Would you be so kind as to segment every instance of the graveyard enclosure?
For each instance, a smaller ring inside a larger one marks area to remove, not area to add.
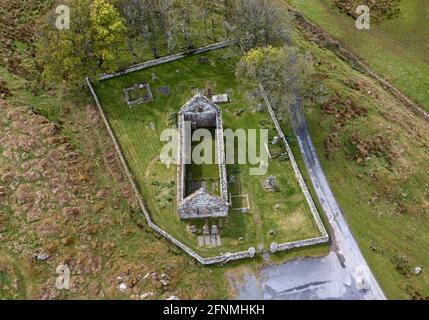
[[[180,123],[179,114],[182,106],[198,93],[228,94],[229,102],[218,105],[224,130],[249,129],[266,129],[274,133],[275,127],[266,108],[254,107],[263,104],[263,98],[248,93],[259,91],[255,87],[240,83],[235,79],[234,70],[239,57],[232,47],[204,54],[207,59],[201,63],[196,55],[97,83],[95,88],[107,118],[115,134],[153,222],[172,236],[205,257],[231,252],[245,251],[254,246],[259,251],[268,251],[272,242],[281,243],[319,237],[320,233],[288,160],[280,157],[269,159],[267,174],[259,176],[250,175],[250,169],[259,166],[248,164],[228,164],[224,166],[224,177],[218,165],[190,165],[184,169],[199,180],[203,180],[208,194],[225,203],[232,202],[226,216],[192,220],[181,220],[178,214],[177,191],[181,187],[177,185],[178,167],[171,164],[167,166],[160,161],[160,153],[166,142],[160,141],[161,132],[165,129],[174,127]],[[123,97],[123,90],[147,82],[153,95],[153,100],[129,107]],[[220,241],[214,240],[217,246],[205,245],[202,236],[207,229],[220,235]],[[264,190],[264,181],[271,176],[275,179],[275,189],[271,191]],[[182,191],[185,197],[195,192],[200,184]],[[235,154],[246,145],[235,141],[234,146]],[[212,124],[205,123],[200,126],[213,128]],[[258,132],[256,145],[260,146],[260,136]],[[213,140],[213,148],[218,147],[217,142]],[[274,148],[283,148],[278,144]],[[225,186],[220,182],[224,178]]]

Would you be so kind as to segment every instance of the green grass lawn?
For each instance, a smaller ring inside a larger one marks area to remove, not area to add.
[[[141,98],[147,98],[148,96],[148,89],[146,88],[137,88],[130,91],[129,92],[129,97],[131,101],[137,100]]]
[[[302,12],[305,16],[325,30],[368,64],[377,72],[387,79],[407,95],[429,111],[429,40],[429,31],[427,20],[429,13],[429,7],[426,0],[401,1],[400,8],[401,12],[400,17],[377,24],[371,24],[370,30],[356,30],[354,19],[340,12],[334,7],[332,0],[310,0],[306,1],[296,0],[288,0],[290,4]]]
[[[225,49],[205,54],[209,59],[209,63],[199,64],[196,56],[191,57],[99,83],[96,87],[97,93],[113,128],[155,223],[186,244],[196,249],[201,255],[208,256],[229,251],[247,250],[251,246],[263,245],[266,249],[273,240],[279,243],[318,236],[319,232],[303,195],[296,180],[290,162],[274,159],[270,161],[267,174],[263,176],[253,176],[249,174],[250,165],[227,165],[227,173],[235,176],[241,190],[234,190],[238,186],[231,185],[231,193],[248,194],[250,203],[250,213],[242,213],[231,210],[227,223],[221,227],[222,246],[215,248],[197,248],[196,236],[185,231],[187,223],[179,220],[176,210],[175,193],[176,167],[172,165],[168,168],[159,161],[159,153],[164,144],[159,139],[161,131],[169,127],[168,112],[177,112],[186,101],[191,98],[193,89],[211,87],[214,94],[228,92],[232,102],[221,106],[224,120],[224,128],[239,129],[254,129],[265,128],[273,130],[273,126],[267,111],[256,113],[251,112],[252,101],[248,101],[245,94],[248,89],[236,81],[234,72],[237,55],[229,49]],[[128,108],[123,99],[122,89],[149,80],[154,97],[154,101]],[[278,188],[270,193],[263,190],[262,184],[268,175],[275,175]],[[203,166],[199,168],[191,168],[194,175],[210,176],[217,172],[217,168]],[[161,86],[169,86],[169,95],[163,95],[158,92]],[[157,74],[157,80],[151,81],[151,73]],[[236,109],[243,109],[239,116],[234,114]],[[276,203],[280,203],[280,209],[273,209]],[[203,222],[198,222],[196,227],[201,227]],[[243,147],[236,144],[236,148]]]
[[[198,145],[203,146],[204,150],[211,150],[211,155],[209,163],[196,164],[195,161],[187,165],[187,176],[186,180],[193,180],[205,185],[205,186],[210,193],[216,195],[220,196],[220,190],[219,186],[220,180],[219,165],[215,162],[216,144],[216,139],[214,139],[214,132],[212,132],[212,139],[199,142],[192,142],[192,146],[191,155],[194,151],[194,147]],[[202,154],[201,156],[207,157],[208,160],[209,155]],[[187,195],[193,193],[188,190]]]

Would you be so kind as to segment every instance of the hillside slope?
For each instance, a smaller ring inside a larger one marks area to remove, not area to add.
[[[53,299],[126,299],[143,296],[147,299],[162,299],[173,295],[183,298],[226,298],[228,294],[223,278],[223,268],[204,268],[180,252],[176,248],[147,230],[133,198],[131,190],[119,167],[113,147],[95,109],[91,107],[81,107],[71,104],[59,106],[59,122],[63,124],[58,127],[28,106],[14,105],[8,101],[0,100],[0,284],[0,298]],[[61,264],[67,264],[71,271],[71,290],[55,289],[56,267]],[[163,273],[169,277],[169,284],[163,285],[160,281]],[[120,283],[127,284],[123,293],[117,289]],[[45,101],[53,98],[45,97]]]
[[[355,28],[355,20],[350,16],[342,12],[335,6],[333,0],[311,0],[307,1],[289,0],[289,4],[300,11],[309,19],[321,27],[356,55],[363,59],[368,65],[428,111],[429,111],[429,93],[427,89],[429,85],[429,43],[429,30],[427,26],[427,18],[429,14],[429,6],[425,0],[401,1],[399,7],[400,11],[399,16],[377,23],[371,23],[370,30],[359,30]]]

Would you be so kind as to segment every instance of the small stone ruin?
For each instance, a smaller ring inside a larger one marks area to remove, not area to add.
[[[141,83],[139,84],[135,84],[134,86],[126,88],[124,90],[125,101],[126,101],[128,106],[131,107],[135,105],[136,105],[148,102],[153,100],[153,97],[149,83]],[[140,94],[136,97],[131,97],[137,92],[141,93],[143,90],[144,94]]]
[[[263,186],[265,190],[270,192],[275,191],[276,186],[275,179],[273,176],[269,176],[266,180],[264,180]]]
[[[228,94],[224,93],[226,94],[213,95],[212,98],[212,102],[215,103],[219,104],[223,103],[227,103],[229,102],[229,98]]]

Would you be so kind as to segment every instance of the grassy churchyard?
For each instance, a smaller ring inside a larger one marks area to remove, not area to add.
[[[306,201],[296,180],[289,160],[281,157],[270,159],[267,174],[262,176],[249,175],[250,164],[227,165],[227,174],[235,176],[235,181],[229,181],[227,191],[231,193],[233,205],[227,221],[220,227],[222,245],[216,248],[198,247],[197,235],[187,232],[187,223],[180,220],[176,211],[176,166],[172,165],[168,167],[159,160],[160,152],[165,143],[160,140],[160,134],[165,129],[174,126],[174,116],[186,101],[192,97],[196,89],[212,88],[213,94],[228,93],[232,102],[220,106],[223,113],[224,129],[268,129],[270,140],[276,133],[266,108],[255,110],[255,106],[260,102],[250,94],[254,88],[246,87],[237,81],[234,74],[235,65],[239,57],[232,49],[224,49],[203,55],[208,58],[208,62],[198,62],[198,55],[98,83],[96,90],[111,125],[117,137],[129,166],[132,171],[154,222],[173,236],[206,257],[225,252],[247,250],[250,246],[268,249],[271,242],[280,243],[320,236]],[[149,82],[154,97],[153,101],[129,108],[124,99],[123,89],[143,82]],[[196,166],[192,165],[190,169],[193,175],[210,180],[213,169],[210,165]],[[263,189],[263,181],[270,175],[275,177],[277,187],[274,192],[268,192]],[[281,154],[283,149],[276,145],[270,153]],[[248,214],[235,209],[249,206]],[[193,223],[201,231],[204,221]]]

